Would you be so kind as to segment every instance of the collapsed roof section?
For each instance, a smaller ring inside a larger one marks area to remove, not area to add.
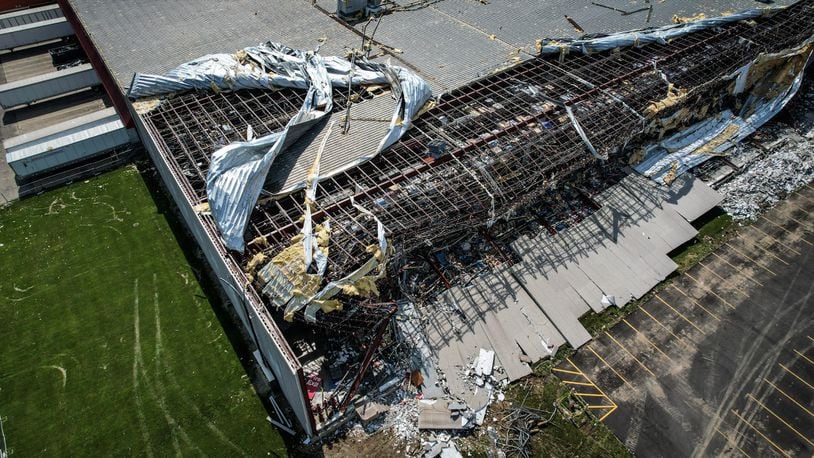
[[[443,95],[436,106],[416,120],[413,127],[386,152],[314,182],[310,200],[304,190],[263,200],[253,210],[246,236],[248,251],[237,258],[256,277],[253,285],[281,310],[298,292],[308,298],[332,282],[356,278],[338,293],[339,302],[356,303],[352,296],[375,294],[375,278],[358,282],[384,262],[388,249],[381,250],[382,230],[396,257],[433,247],[442,247],[464,234],[486,229],[496,220],[535,200],[553,183],[600,157],[606,157],[631,144],[660,138],[693,123],[743,106],[747,92],[762,80],[786,84],[768,100],[787,93],[800,72],[781,80],[749,77],[747,90],[732,90],[738,75],[767,75],[743,68],[800,69],[799,61],[811,51],[804,46],[814,29],[814,2],[806,0],[778,12],[721,20],[687,34],[670,33],[668,41],[579,55],[562,53],[569,45],[558,44],[556,56],[547,53]],[[303,104],[303,92],[286,89],[274,92],[192,93],[170,99],[145,116],[148,127],[157,132],[190,178],[191,191],[203,202],[206,174],[215,144],[245,139],[248,126],[261,136],[282,130]],[[317,233],[317,244],[328,255],[324,268],[313,264],[309,270],[284,272],[283,254],[297,244],[306,213]],[[352,311],[324,313],[339,308],[334,305],[310,314],[309,321],[328,323],[353,315]],[[790,67],[757,64],[761,55],[780,55],[798,62]],[[335,114],[348,105],[346,94],[333,93]],[[353,99],[371,98],[376,95],[362,87],[352,90]],[[297,308],[288,318],[306,320],[303,308]],[[325,138],[342,134],[334,128]],[[593,49],[582,42],[578,49]],[[304,276],[320,274],[318,280]]]
[[[249,217],[272,165],[278,156],[330,113],[333,104],[332,89],[366,85],[389,85],[398,103],[391,120],[389,130],[379,144],[377,152],[389,147],[410,127],[413,118],[431,97],[431,90],[424,80],[404,68],[370,62],[362,56],[353,56],[350,61],[334,56],[324,58],[316,52],[296,50],[277,43],[268,42],[259,46],[249,47],[234,54],[208,55],[177,67],[163,76],[135,74],[128,96],[132,99],[191,90],[222,90],[295,88],[308,91],[299,110],[282,129],[254,139],[251,125],[247,126],[246,140],[227,144],[214,152],[207,176],[207,190],[209,206],[226,246],[239,252],[244,250],[243,236]]]

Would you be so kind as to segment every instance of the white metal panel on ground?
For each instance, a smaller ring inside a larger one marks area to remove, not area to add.
[[[540,282],[539,277],[530,281],[521,274],[515,274],[516,278],[537,305],[541,307],[548,319],[553,323],[557,330],[568,342],[574,348],[578,348],[589,341],[591,337],[578,320],[579,315],[574,313],[575,307],[585,303],[580,296],[569,286],[562,287],[555,277]]]
[[[70,25],[64,17],[60,17],[34,23],[0,29],[0,49],[10,49],[47,41],[73,35],[74,33]]]
[[[94,156],[130,142],[131,135],[122,123],[114,109],[111,108],[6,140],[2,143],[6,150],[6,158],[9,165],[18,176],[28,176],[40,173]]]
[[[561,346],[565,341],[555,326],[509,271],[499,270],[482,275],[464,287],[454,287],[439,297],[427,322],[425,330],[429,344],[436,354],[438,367],[445,374],[450,392],[465,399],[471,408],[475,408],[482,400],[480,396],[484,390],[474,394],[470,381],[462,374],[478,354],[481,348],[495,351],[497,360],[509,380],[515,380],[530,373],[530,367],[520,359],[524,352],[533,362],[550,355],[553,347]]]
[[[602,304],[603,295],[615,296],[615,303],[620,306],[642,296],[675,270],[676,265],[666,254],[696,235],[696,231],[674,208],[685,206],[688,199],[698,208],[711,197],[705,184],[692,182],[677,193],[662,187],[653,187],[650,181],[635,176],[609,188],[596,198],[603,206],[589,218],[555,235],[543,233],[533,237],[522,236],[512,244],[523,260],[509,268],[483,273],[465,286],[456,286],[441,294],[433,305],[422,311],[422,324],[429,356],[423,353],[424,371],[431,372],[435,366],[444,374],[450,394],[464,399],[474,410],[484,401],[484,389],[476,390],[466,372],[481,348],[494,351],[509,380],[514,380],[528,373],[529,367],[525,361],[535,362],[548,356],[566,341],[576,348],[592,339],[578,318],[590,310],[601,312],[607,306]],[[439,390],[432,387],[427,396],[439,395]]]
[[[64,70],[52,72],[0,85],[0,105],[5,109],[21,105],[25,105],[41,100],[98,85],[100,82],[94,70],[90,64],[84,64]]]
[[[685,174],[674,181],[670,189],[671,197],[666,203],[688,221],[694,221],[708,212],[723,201],[723,196],[699,179],[689,174]],[[689,189],[693,190],[690,192],[686,191]]]
[[[0,29],[8,28],[63,17],[62,11],[57,4],[25,9],[2,14],[0,16]]]

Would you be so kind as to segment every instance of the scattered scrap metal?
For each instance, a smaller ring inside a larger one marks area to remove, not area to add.
[[[179,68],[164,77],[137,75],[130,96],[148,96],[167,91],[286,87],[273,95],[286,102],[301,101],[299,111],[272,113],[288,120],[278,131],[224,145],[222,127],[186,126],[175,110],[195,97],[176,97],[164,101],[147,114],[151,129],[165,133],[170,145],[191,159],[185,172],[204,183],[209,205],[226,243],[251,274],[251,288],[267,297],[269,307],[283,318],[342,335],[355,335],[365,347],[365,359],[353,371],[387,364],[374,354],[376,340],[369,337],[395,314],[394,300],[412,300],[415,313],[404,320],[419,322],[432,294],[465,282],[497,264],[514,262],[508,243],[524,231],[559,232],[597,208],[591,190],[620,173],[619,163],[626,162],[661,185],[714,157],[719,159],[783,108],[799,89],[814,46],[814,0],[803,0],[785,10],[758,9],[720,18],[707,18],[656,29],[586,39],[539,42],[539,56],[445,94],[433,104],[425,84],[405,70],[356,59],[351,79],[349,62],[270,43],[233,55],[207,56]],[[307,188],[257,201],[266,174],[275,157],[326,114],[346,108],[354,94],[365,98],[365,85],[389,84],[400,105],[378,150],[389,149],[328,176],[321,173],[319,159],[313,164]],[[457,430],[481,424],[488,408],[508,380],[494,364],[494,350],[479,347],[464,372],[473,390],[486,390],[488,403],[469,406],[444,389],[444,373],[415,377],[410,361],[397,361],[401,369],[381,368],[377,382],[366,387],[383,395],[363,401],[393,406],[382,393],[395,388],[395,405],[384,424],[412,438],[418,429]],[[516,432],[501,444],[521,455],[527,450],[529,432],[551,414],[526,408],[512,411]],[[776,176],[793,158],[775,155],[753,162],[754,174]],[[203,169],[191,157],[187,144],[217,145],[216,151],[198,151]],[[336,390],[349,396],[354,387],[343,374]],[[321,418],[327,424],[341,414],[333,408]],[[810,166],[792,186],[811,179]],[[332,87],[357,89],[346,97]],[[357,404],[364,416],[376,406]],[[239,114],[239,99],[228,108]],[[436,437],[431,450],[446,442]]]
[[[207,191],[211,211],[226,246],[239,252],[244,249],[244,234],[252,209],[257,201],[270,167],[279,155],[331,111],[333,102],[332,89],[356,86],[389,84],[399,102],[390,124],[390,131],[379,143],[379,151],[388,148],[410,128],[412,120],[430,99],[431,90],[425,81],[410,71],[401,67],[375,63],[354,55],[352,61],[333,56],[323,57],[316,51],[305,51],[293,49],[278,43],[268,42],[233,53],[208,55],[179,66],[164,75],[135,74],[127,96],[134,99],[192,90],[233,91],[243,89],[264,89],[295,88],[308,91],[298,113],[290,119],[284,129],[258,138],[249,138],[244,142],[235,142],[222,147],[213,153],[207,177]]]
[[[750,141],[739,145],[731,155],[713,160],[707,165],[699,167],[693,172],[712,183],[726,198],[720,205],[736,219],[756,219],[760,213],[773,206],[786,195],[814,181],[814,84],[808,83],[795,101],[788,118],[793,124],[778,121],[762,127]]]

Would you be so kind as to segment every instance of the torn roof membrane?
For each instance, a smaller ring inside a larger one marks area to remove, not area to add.
[[[664,43],[646,40],[651,31],[638,32],[641,47],[630,45],[612,53],[571,53],[562,59],[546,53],[442,95],[435,106],[413,121],[414,126],[385,153],[364,159],[317,183],[311,224],[330,222],[330,251],[323,283],[340,280],[367,264],[372,259],[367,249],[377,238],[377,222],[352,206],[354,202],[371,212],[387,229],[387,242],[408,255],[448,244],[484,228],[488,222],[499,219],[537,200],[556,183],[596,160],[588,145],[600,156],[621,152],[629,143],[650,142],[667,137],[695,122],[730,112],[739,113],[740,107],[727,107],[719,97],[734,81],[725,79],[763,54],[783,53],[804,43],[812,34],[813,1],[805,0],[783,10],[749,20],[727,19],[722,24],[671,37]],[[263,95],[261,104],[244,104],[251,91],[214,96],[203,93],[172,98],[146,116],[153,129],[165,139],[171,158],[190,170],[205,170],[209,152],[205,148],[223,138],[219,124],[226,123],[238,132],[246,130],[245,118],[256,119],[259,130],[292,116],[278,106],[290,105],[302,91],[282,90]],[[304,191],[265,200],[252,214],[249,239],[263,238],[267,243],[250,245],[245,260],[262,251],[272,258],[287,248],[302,226]],[[253,286],[267,292],[272,302],[276,301],[276,282],[258,280]],[[343,105],[344,91],[334,94],[336,114]],[[217,107],[203,116],[194,111],[198,106]],[[189,137],[203,145],[196,151]],[[672,94],[671,103],[656,104]]]
[[[576,52],[588,55],[628,47],[640,47],[649,44],[665,44],[673,39],[704,30],[725,25],[744,20],[753,19],[772,14],[784,8],[762,8],[752,9],[729,15],[709,18],[705,18],[701,14],[700,19],[651,29],[614,33],[599,37],[571,40],[560,40],[541,42],[538,48],[539,53],[544,55],[557,54],[566,54],[570,52]]]
[[[269,171],[276,158],[328,114],[332,107],[332,89],[357,85],[390,84],[397,99],[397,106],[391,120],[389,130],[379,144],[379,152],[393,144],[410,128],[412,119],[431,97],[431,90],[425,81],[411,72],[400,67],[370,62],[363,58],[354,59],[353,63],[338,57],[322,57],[317,52],[296,50],[277,43],[268,42],[262,45],[247,48],[235,54],[217,54],[205,56],[180,66],[162,76],[135,74],[128,95],[132,99],[189,90],[225,90],[295,88],[308,90],[299,112],[291,118],[283,130],[250,141],[230,143],[214,152],[207,176],[207,193],[212,214],[226,247],[243,252],[245,229]]]
[[[675,177],[717,155],[724,155],[729,149],[752,133],[780,112],[797,92],[801,85],[805,68],[810,60],[814,46],[811,38],[800,46],[777,53],[763,54],[721,80],[726,83],[725,94],[742,98],[737,115],[728,109],[704,119],[660,142],[645,147],[644,157],[633,169],[654,180],[669,185]]]

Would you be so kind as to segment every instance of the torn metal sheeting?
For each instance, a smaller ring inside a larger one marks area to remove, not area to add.
[[[422,353],[422,364],[430,374],[437,368],[443,373],[449,396],[462,399],[475,410],[486,402],[483,388],[470,380],[487,370],[490,360],[501,367],[510,382],[531,373],[529,365],[552,355],[559,346],[568,342],[576,349],[591,339],[578,318],[593,309],[597,314],[610,305],[623,306],[632,299],[639,298],[675,270],[676,265],[666,254],[695,236],[698,232],[679,214],[705,212],[719,202],[720,196],[699,180],[684,175],[666,189],[637,174],[632,174],[596,197],[602,206],[595,215],[555,235],[542,233],[534,237],[521,237],[513,245],[523,260],[511,267],[481,274],[464,287],[456,286],[440,295],[435,302],[423,310],[425,336],[416,336],[413,330],[408,338],[421,342],[425,337],[432,353]],[[401,329],[410,330],[409,322],[398,322]]]
[[[397,99],[397,108],[393,114],[388,132],[379,144],[378,151],[386,149],[396,141],[410,128],[412,120],[431,97],[431,90],[425,81],[408,70],[399,67],[370,62],[363,58],[355,59],[353,63],[338,57],[322,57],[317,52],[296,50],[277,43],[269,42],[261,45],[247,48],[235,54],[208,55],[182,65],[162,76],[135,74],[128,96],[133,99],[191,90],[222,90],[296,88],[308,91],[300,111],[291,119],[283,130],[249,141],[232,143],[214,152],[207,177],[207,193],[213,217],[227,248],[243,252],[245,229],[272,164],[280,153],[286,149],[332,110],[332,87],[343,88],[350,86],[389,83]]]
[[[724,78],[724,82],[729,82],[728,91],[734,96],[744,96],[738,115],[728,109],[695,124],[658,143],[645,147],[644,159],[634,166],[635,170],[654,180],[669,184],[679,175],[717,155],[722,155],[780,112],[797,92],[802,82],[804,70],[811,57],[814,46],[809,40],[802,45],[788,51],[761,55],[732,74]]]
[[[623,48],[611,54],[573,54],[561,60],[543,55],[444,94],[385,154],[338,160],[329,167],[312,174],[310,183],[303,172],[290,184],[301,189],[265,200],[252,211],[248,238],[260,241],[238,260],[243,268],[261,252],[273,260],[284,252],[293,256],[260,266],[251,287],[260,290],[273,307],[327,328],[341,318],[376,313],[354,295],[375,295],[375,278],[382,274],[392,245],[397,245],[399,259],[420,256],[485,229],[499,227],[503,245],[514,242],[508,236],[517,226],[514,217],[542,199],[558,183],[567,182],[599,156],[618,160],[628,143],[668,138],[685,124],[738,112],[742,107],[728,107],[714,95],[742,80],[744,88],[758,84],[742,68],[783,68],[759,57],[786,53],[811,35],[812,2],[805,1],[753,21],[731,21],[673,37],[665,43]],[[513,334],[497,324],[532,321],[540,326],[517,335],[515,344],[502,348],[475,340],[468,342],[477,348],[493,348],[506,373],[516,377],[529,371],[527,359],[548,355],[567,338],[556,329],[560,324],[574,346],[586,341],[584,332],[567,324],[583,310],[603,310],[602,295],[615,296],[618,306],[641,294],[649,282],[673,267],[662,255],[692,231],[677,208],[642,224],[640,234],[618,247],[603,249],[597,266],[569,266],[557,283],[577,285],[557,296],[569,309],[549,318],[526,292],[509,291],[496,302],[522,297],[523,305],[507,308],[505,316],[478,323],[444,317],[442,337],[473,327],[488,335]],[[335,121],[354,97],[332,89],[328,70],[326,88],[302,99],[302,90],[240,91],[215,96],[210,90],[168,98],[145,117],[147,128],[165,140],[168,160],[174,160],[199,202],[205,200],[198,177],[207,172],[210,145],[241,136],[249,124],[260,133],[251,143],[283,130],[285,123],[314,97],[325,98],[330,87]],[[564,245],[546,256],[567,256],[568,250],[578,249],[604,237],[600,223],[620,214],[600,211],[582,227],[557,236]],[[625,202],[622,190],[607,199],[620,201],[619,212],[633,213],[661,189],[653,183],[653,188],[632,191],[636,196]],[[304,230],[303,224],[329,231],[330,254],[301,242],[316,235]],[[323,135],[315,129],[300,138],[312,144],[332,141],[338,134]],[[631,256],[650,244],[659,256]],[[537,287],[532,280],[514,281],[516,287]],[[631,273],[649,267],[656,273],[636,276]],[[783,94],[767,85],[766,97]],[[342,313],[318,314],[341,307],[350,306]],[[680,168],[670,165],[668,173],[680,177]],[[301,168],[312,165],[314,156],[308,155]],[[326,125],[326,106],[317,106]],[[596,276],[602,287],[585,283]],[[398,123],[405,114],[398,113],[389,121]],[[623,273],[613,267],[620,262],[627,266]],[[393,93],[404,95],[404,87],[393,87]],[[358,92],[362,99],[376,94]]]
[[[640,47],[650,44],[665,44],[674,39],[707,29],[723,26],[735,22],[758,18],[775,13],[784,8],[757,8],[730,15],[710,18],[699,17],[699,19],[649,30],[613,33],[602,37],[585,39],[552,41],[541,43],[538,49],[540,54],[550,54],[557,55],[570,52],[578,52],[586,55],[608,51],[626,47]]]

